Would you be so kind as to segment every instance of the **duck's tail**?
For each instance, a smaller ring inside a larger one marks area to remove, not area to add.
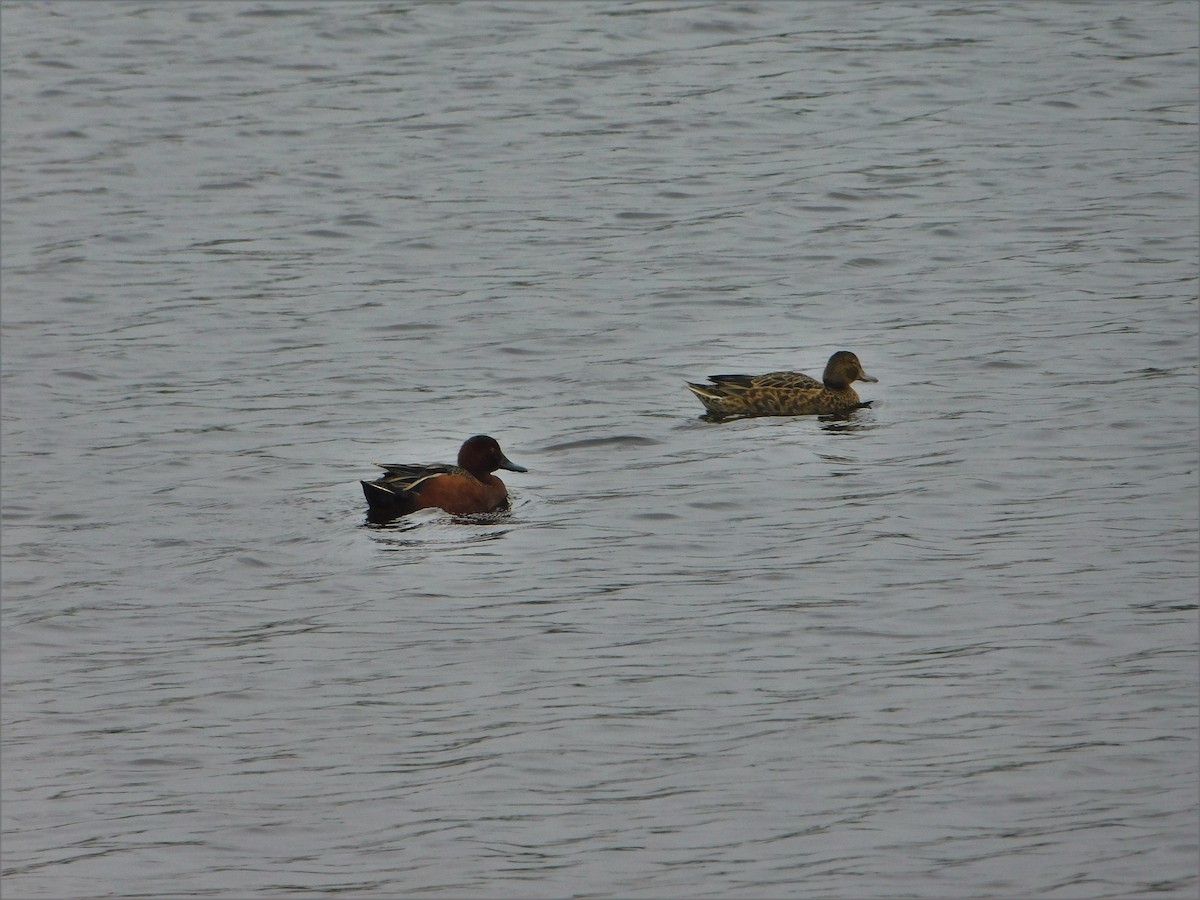
[[[384,484],[378,482],[360,481],[364,495],[368,503],[369,511],[373,518],[378,517],[395,517],[411,512],[413,508],[411,492]]]
[[[693,393],[710,412],[721,412],[725,398],[717,385],[708,385],[685,382],[687,389]]]

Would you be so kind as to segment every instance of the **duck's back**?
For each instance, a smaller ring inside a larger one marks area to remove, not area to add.
[[[799,390],[822,389],[824,386],[821,381],[800,372],[783,371],[756,375],[719,375],[709,376],[709,380],[719,385],[745,389],[756,388],[779,388],[791,390]]]
[[[385,470],[386,474],[372,483],[383,483],[403,489],[410,489],[419,482],[437,475],[458,475],[469,474],[466,470],[460,467],[448,464],[435,464],[431,465],[415,464],[377,464],[378,468]]]

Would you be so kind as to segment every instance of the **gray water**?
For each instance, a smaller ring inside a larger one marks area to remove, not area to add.
[[[1035,3],[10,3],[3,5],[3,891],[5,898],[369,896],[514,897],[1192,897],[1197,889],[1197,438],[1197,4]],[[473,433],[491,433],[529,474],[508,474],[512,513],[479,521],[426,511],[384,528],[368,527],[358,483],[380,462],[447,462]],[[835,349],[853,349],[880,383],[861,387],[873,405],[844,420],[777,418],[708,423],[682,382],[728,371],[818,370]]]

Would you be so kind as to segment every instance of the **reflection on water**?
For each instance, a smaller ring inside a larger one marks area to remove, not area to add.
[[[423,545],[435,545],[475,544],[500,539],[521,523],[508,512],[471,515],[452,515],[433,508],[381,521],[372,521],[369,512],[364,526],[372,532],[374,541],[383,549],[400,549]]]
[[[788,417],[801,419],[810,418],[821,423],[824,430],[834,431],[849,427],[862,427],[866,422],[859,422],[859,410],[873,408],[873,401],[867,401],[862,403],[856,408],[836,413],[808,417],[804,416]],[[707,412],[697,417],[701,421],[717,424],[745,419],[776,417],[771,416],[752,414],[720,414]]]

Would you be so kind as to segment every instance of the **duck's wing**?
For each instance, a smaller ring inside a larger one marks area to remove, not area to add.
[[[708,378],[717,385],[736,389],[777,388],[796,390],[820,389],[824,386],[820,381],[802,373],[784,371],[753,376],[749,375],[713,375]]]
[[[741,374],[724,374],[720,375],[712,375],[708,376],[709,380],[713,384],[706,386],[710,388],[716,386],[724,386],[732,388],[745,388],[752,387],[756,376]]]
[[[422,482],[430,478],[446,474],[462,474],[466,471],[454,465],[444,464],[431,465],[411,464],[374,464],[387,473],[372,483],[392,491],[410,491]]]
[[[423,475],[444,474],[452,474],[464,471],[458,467],[450,464],[388,464],[374,463],[375,466],[384,470],[390,475],[405,477],[419,477]]]

